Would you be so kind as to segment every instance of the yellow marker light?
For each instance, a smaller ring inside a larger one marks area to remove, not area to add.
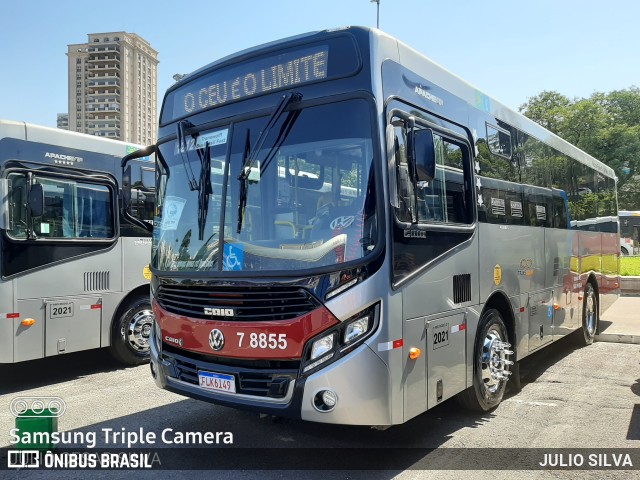
[[[29,327],[35,324],[36,323],[35,319],[31,318],[28,318],[21,321],[21,324],[26,327]]]
[[[415,360],[420,357],[421,353],[421,351],[419,348],[413,347],[412,347],[409,352],[409,357],[411,360]]]
[[[578,296],[578,300],[581,301],[583,300],[583,294],[579,294]]]
[[[553,308],[554,310],[558,310],[560,309],[560,305],[558,304],[553,304]]]

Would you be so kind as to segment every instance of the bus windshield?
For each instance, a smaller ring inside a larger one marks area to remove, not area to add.
[[[152,261],[155,268],[164,271],[267,271],[304,270],[359,260],[371,252],[378,241],[371,116],[369,104],[360,98],[340,102],[297,108],[271,119],[272,129],[264,130],[270,119],[266,116],[201,130],[190,126],[184,135],[159,146],[158,199],[153,245]]]

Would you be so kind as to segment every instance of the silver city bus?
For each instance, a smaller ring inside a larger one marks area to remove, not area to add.
[[[149,359],[148,341],[153,319],[149,299],[149,252],[151,241],[148,224],[152,220],[155,182],[154,163],[151,159],[137,159],[131,170],[131,179],[136,201],[130,203],[127,214],[120,215],[122,176],[121,157],[141,147],[113,140],[19,122],[0,120],[0,274],[0,363],[18,362],[100,347],[110,347],[115,357],[124,363],[139,364]]]
[[[483,411],[497,407],[519,360],[573,331],[583,344],[593,342],[600,314],[616,297],[619,287],[617,222],[593,222],[596,231],[575,228],[577,221],[616,216],[616,182],[610,168],[459,79],[409,47],[379,31],[365,28],[346,28],[303,35],[247,50],[212,63],[174,84],[164,95],[157,145],[122,162],[153,151],[157,153],[157,202],[152,248],[152,302],[156,321],[151,343],[151,371],[159,387],[213,403],[320,422],[382,426],[402,423],[456,395],[464,406]]]

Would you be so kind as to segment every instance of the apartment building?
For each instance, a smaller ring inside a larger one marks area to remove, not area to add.
[[[68,79],[69,130],[111,138],[139,144],[150,144],[156,141],[158,111],[158,92],[157,75],[158,53],[146,40],[135,34],[122,32],[88,34],[88,43],[68,45]]]
[[[69,117],[68,113],[58,113],[57,116],[57,128],[67,130],[69,130]]]

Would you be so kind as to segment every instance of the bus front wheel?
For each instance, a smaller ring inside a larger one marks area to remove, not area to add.
[[[489,309],[481,316],[474,349],[473,385],[458,395],[458,401],[464,407],[474,411],[485,412],[497,407],[503,397],[508,379],[511,374],[510,367],[514,363],[508,358],[513,355],[509,341],[506,327],[499,311],[495,309]]]
[[[148,297],[140,297],[130,302],[123,312],[115,321],[112,330],[111,353],[121,363],[129,365],[138,365],[148,362],[150,356],[149,345],[149,341],[154,319],[150,303]]]

